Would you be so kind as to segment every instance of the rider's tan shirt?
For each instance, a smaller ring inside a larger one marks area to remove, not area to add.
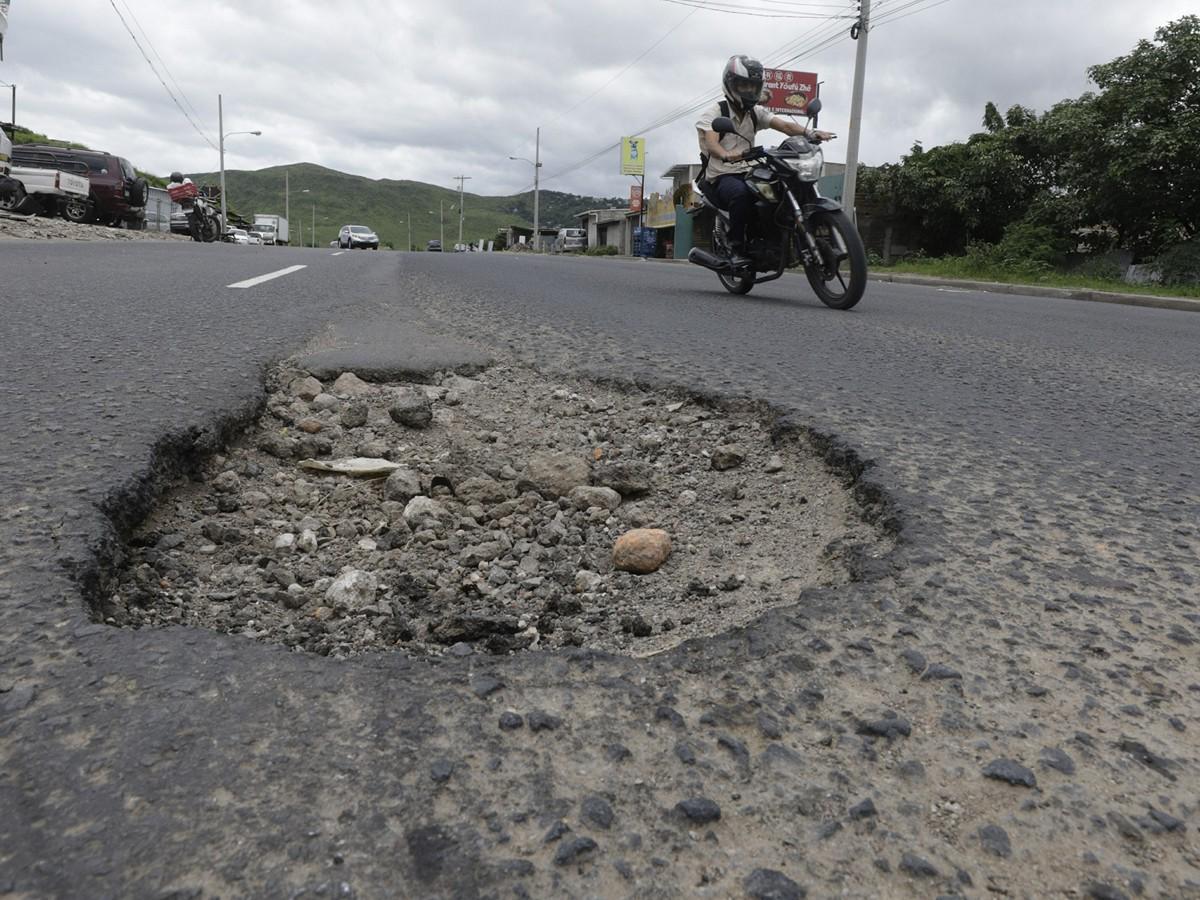
[[[737,115],[731,108],[731,117],[737,133],[720,135],[720,145],[733,155],[755,146],[756,131],[768,129],[775,114],[762,105],[754,107],[754,117],[749,114]],[[745,162],[728,163],[713,157],[708,161],[707,176],[709,180],[714,180],[723,174],[741,174],[747,171],[753,164]],[[701,154],[707,155],[708,151],[704,141],[705,132],[712,130],[712,121],[722,115],[719,103],[713,103],[695,123]]]

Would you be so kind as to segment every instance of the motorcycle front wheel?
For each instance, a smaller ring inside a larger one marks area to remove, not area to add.
[[[838,310],[848,310],[859,302],[865,290],[867,279],[867,264],[866,253],[859,233],[843,211],[821,210],[810,217],[807,228],[815,241],[820,259],[806,265],[806,275],[814,291],[825,305]]]

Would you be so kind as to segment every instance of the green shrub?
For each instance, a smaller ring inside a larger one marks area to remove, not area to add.
[[[616,246],[608,245],[601,245],[603,246],[589,247],[584,251],[586,255],[593,256],[614,256],[619,255],[619,250]]]
[[[1085,278],[1115,281],[1120,280],[1123,274],[1119,263],[1110,256],[1092,256],[1087,258],[1070,270],[1070,274]]]
[[[1165,251],[1155,258],[1154,265],[1161,274],[1163,283],[1169,285],[1200,284],[1200,238],[1185,243],[1179,244]]]

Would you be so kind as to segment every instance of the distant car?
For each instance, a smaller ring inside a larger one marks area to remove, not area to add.
[[[250,230],[247,234],[247,243],[251,245],[263,246],[264,242],[261,235],[258,233]]]
[[[190,235],[190,227],[186,213],[182,211],[172,212],[170,219],[170,232],[173,234]]]
[[[580,228],[562,228],[558,232],[551,248],[553,253],[576,252],[582,252],[586,245],[586,232]]]
[[[442,246],[440,240],[436,239],[432,239],[427,242],[427,252],[442,252]]]
[[[375,250],[379,249],[379,239],[377,234],[368,227],[360,225],[344,225],[340,230],[338,238],[338,246],[343,249],[369,248]]]
[[[243,229],[232,227],[226,228],[225,240],[231,243],[245,245],[250,243],[248,233]]]

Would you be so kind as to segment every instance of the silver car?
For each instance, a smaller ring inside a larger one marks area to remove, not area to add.
[[[344,225],[340,230],[338,240],[338,246],[342,249],[368,248],[378,250],[379,246],[379,239],[377,234],[368,227],[360,225]]]

